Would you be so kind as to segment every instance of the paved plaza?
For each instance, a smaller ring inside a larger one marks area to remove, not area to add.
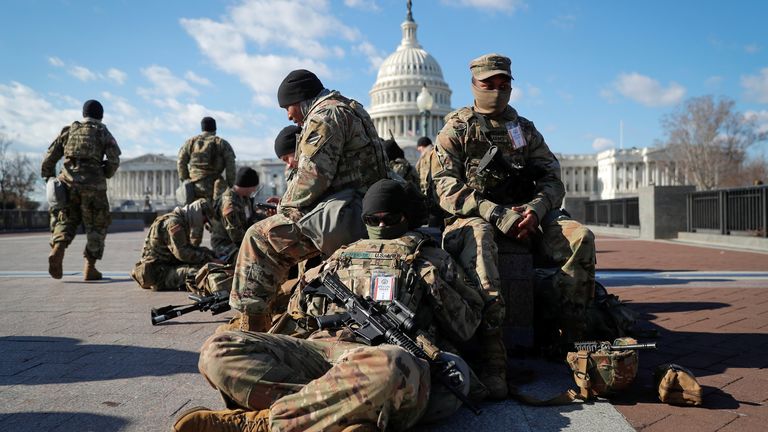
[[[196,405],[222,408],[219,397],[197,371],[198,347],[232,312],[216,316],[195,312],[158,326],[150,325],[150,307],[187,302],[184,292],[156,293],[140,290],[127,274],[139,256],[144,232],[109,234],[104,260],[98,266],[107,278],[103,281],[83,283],[81,274],[84,237],[79,235],[65,256],[63,280],[51,280],[47,274],[48,237],[43,233],[0,235],[0,431],[166,431],[180,411]],[[640,353],[641,371],[632,391],[616,399],[545,408],[523,406],[511,401],[483,405],[479,418],[464,409],[448,421],[416,430],[443,431],[545,431],[566,430],[593,431],[652,430],[667,431],[765,430],[768,414],[768,254],[680,244],[598,236],[598,278],[614,293],[631,302],[659,332],[658,351]],[[705,389],[705,405],[700,408],[673,407],[657,402],[649,372],[656,365],[670,360],[692,369]],[[515,370],[532,371],[534,382],[520,386],[522,391],[540,397],[551,396],[573,386],[567,366],[533,359],[511,359]]]

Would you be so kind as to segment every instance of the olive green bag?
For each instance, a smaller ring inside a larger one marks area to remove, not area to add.
[[[207,263],[196,272],[194,279],[187,280],[187,290],[201,296],[209,296],[216,292],[223,291],[228,292],[231,290],[234,273],[234,264],[229,264]]]

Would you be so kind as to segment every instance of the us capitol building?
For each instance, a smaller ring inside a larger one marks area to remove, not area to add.
[[[370,91],[370,103],[367,108],[381,137],[387,139],[392,134],[413,164],[418,156],[414,146],[419,137],[426,135],[434,139],[444,124],[444,117],[453,110],[451,106],[451,89],[444,79],[440,65],[419,43],[417,37],[418,26],[413,18],[410,3],[405,21],[400,25],[402,38],[395,51],[384,60],[379,69],[376,80]],[[556,153],[561,165],[563,181],[566,187],[567,197],[598,199],[606,199],[636,196],[640,187],[651,185],[661,186],[678,184],[675,164],[662,149],[651,147],[625,149],[612,149],[593,154],[572,155]],[[127,210],[140,210],[149,207],[156,210],[166,210],[175,206],[175,191],[179,184],[175,158],[157,154],[147,154],[136,158],[123,161],[115,176],[108,180],[108,195],[112,207]],[[238,166],[250,166],[258,172],[263,186],[259,194],[260,200],[272,195],[281,195],[285,190],[284,165],[279,159],[265,159],[256,161],[238,161]],[[553,150],[557,148],[557,143],[548,143]]]

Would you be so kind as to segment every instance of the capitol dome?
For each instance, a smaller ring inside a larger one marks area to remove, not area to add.
[[[376,81],[370,91],[371,101],[368,111],[380,136],[385,139],[390,137],[390,130],[401,147],[415,144],[419,137],[426,135],[433,139],[442,127],[444,116],[450,112],[450,97],[452,92],[443,78],[441,67],[432,55],[422,48],[416,37],[417,25],[413,19],[409,4],[406,20],[401,24],[402,40],[396,51],[389,56],[380,66]],[[421,94],[422,110],[416,103]]]

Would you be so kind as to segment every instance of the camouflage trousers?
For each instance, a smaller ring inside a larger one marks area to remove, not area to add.
[[[585,315],[587,306],[594,294],[595,254],[594,234],[577,221],[561,216],[541,225],[542,235],[534,241],[537,243],[536,253],[540,253],[560,267],[554,283],[558,307],[556,314],[564,331],[572,335],[567,338],[579,338],[586,329]],[[443,246],[459,263],[483,290],[494,296],[501,291],[498,263],[498,249],[495,238],[497,234],[495,228],[489,223],[479,217],[459,218],[446,228],[443,239]]]
[[[364,226],[361,219],[361,208],[362,194],[351,190],[341,192],[321,202],[313,209],[305,214],[297,214],[294,218],[279,213],[253,224],[246,232],[238,254],[230,299],[230,304],[236,309],[247,314],[259,314],[278,313],[282,311],[272,309],[276,294],[283,282],[287,280],[290,268],[302,261],[322,254],[329,256],[340,246],[359,240],[366,235]]]
[[[103,255],[107,229],[111,222],[110,210],[106,190],[90,190],[73,187],[68,188],[67,203],[63,208],[49,210],[52,236],[50,242],[52,248],[55,243],[63,243],[66,248],[74,238],[80,225],[84,225],[87,240],[84,252],[85,258],[101,259]]]
[[[339,431],[354,424],[375,424],[381,430],[404,430],[414,425],[422,416],[427,408],[431,385],[428,363],[393,345],[368,346],[335,338],[308,340],[273,334],[233,331],[213,335],[202,345],[199,363],[200,371],[212,386],[216,388],[228,399],[241,407],[253,410],[270,409],[270,431]]]
[[[209,176],[193,181],[194,187],[194,199],[196,200],[201,198],[205,198],[213,203],[213,201],[227,188],[226,182],[219,176]]]
[[[169,263],[149,262],[140,261],[136,263],[131,272],[131,277],[138,283],[141,288],[148,289],[155,291],[185,291],[187,278],[194,276],[202,264],[197,265],[176,263],[178,264]]]

